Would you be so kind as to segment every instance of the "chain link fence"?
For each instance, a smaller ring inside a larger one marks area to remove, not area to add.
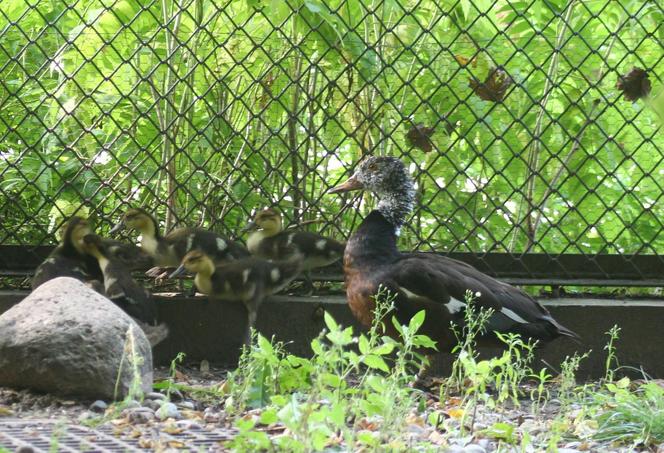
[[[0,244],[35,247],[57,242],[57,228],[72,214],[92,217],[104,235],[127,206],[146,206],[161,219],[166,230],[183,225],[202,225],[235,238],[255,208],[278,205],[290,224],[319,219],[314,228],[337,238],[347,237],[374,202],[369,195],[343,199],[325,192],[349,174],[356,160],[369,153],[403,157],[417,181],[418,208],[402,235],[401,246],[425,251],[586,257],[647,255],[657,257],[664,251],[662,181],[664,154],[662,79],[664,75],[664,6],[657,0],[460,0],[456,1],[262,0],[67,0],[56,2],[1,0],[0,13]]]

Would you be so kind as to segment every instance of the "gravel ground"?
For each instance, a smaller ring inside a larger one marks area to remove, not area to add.
[[[176,391],[171,393],[169,402],[163,393],[155,392],[147,395],[142,403],[131,402],[120,410],[101,401],[77,401],[25,391],[0,388],[0,444],[8,451],[19,451],[19,446],[28,444],[39,445],[31,440],[42,430],[42,443],[57,441],[62,445],[70,445],[84,438],[91,444],[107,442],[108,449],[94,451],[127,451],[145,449],[159,451],[190,449],[194,451],[226,451],[225,444],[236,432],[226,417],[218,399]],[[459,432],[461,400],[452,396],[443,402],[437,401],[437,390],[433,390],[427,400],[424,415],[414,413],[405,420],[409,439],[413,441],[428,441],[442,451],[477,453],[496,451],[499,445],[495,438],[482,434],[496,423],[505,422],[516,427],[515,435],[521,436],[527,431],[536,446],[525,449],[529,452],[543,451],[554,420],[560,411],[560,403],[553,397],[536,418],[523,408],[507,405],[499,410],[478,405],[472,430],[467,430],[464,436],[450,437],[442,433]],[[180,368],[176,375],[176,383],[185,385],[210,387],[224,385],[227,369],[206,369],[205,373],[196,368]],[[562,440],[556,443],[560,453],[587,452],[624,452],[633,450],[590,441]],[[426,423],[423,416],[434,411],[446,414],[437,430]],[[564,419],[572,423],[582,408],[573,404],[567,407]],[[271,436],[289,435],[283,426],[269,426],[264,429]],[[583,439],[585,430],[593,430],[592,426],[576,423],[575,434]],[[155,369],[156,380],[168,377],[168,368]],[[424,388],[430,387],[435,389],[437,381],[433,379],[424,384]],[[260,411],[249,411],[244,417],[258,417]],[[111,437],[123,443],[111,448]],[[372,421],[366,420],[366,429],[372,430]],[[72,441],[65,433],[77,438]],[[44,446],[41,451],[50,451]]]

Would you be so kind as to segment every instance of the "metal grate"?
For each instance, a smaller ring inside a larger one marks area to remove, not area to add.
[[[61,220],[74,213],[92,216],[103,234],[127,205],[146,205],[160,216],[166,229],[185,224],[200,224],[234,237],[253,209],[278,203],[290,222],[319,219],[322,232],[341,238],[350,233],[373,202],[368,196],[347,201],[324,193],[343,178],[362,154],[374,153],[400,156],[409,164],[418,184],[418,209],[402,236],[402,247],[471,254],[487,267],[503,262],[496,275],[522,264],[526,275],[538,273],[521,255],[537,254],[556,264],[561,256],[576,256],[608,279],[615,275],[597,262],[597,256],[618,255],[631,265],[635,254],[656,256],[664,250],[663,203],[664,137],[660,130],[661,82],[664,75],[664,5],[658,1],[502,0],[414,1],[304,0],[270,1],[175,0],[136,2],[121,0],[69,0],[58,2],[3,0],[0,17],[0,245],[34,246],[54,243]],[[512,258],[487,259],[496,252]],[[637,270],[633,277],[652,278]]]
[[[22,447],[29,447],[36,453],[47,453],[52,451],[102,453],[148,451],[184,448],[195,451],[226,451],[222,444],[232,439],[233,431],[220,429],[212,431],[196,426],[189,427],[180,434],[175,435],[160,433],[155,429],[153,434],[133,435],[114,434],[112,426],[105,426],[95,430],[81,426],[58,422],[50,419],[42,420],[3,420],[0,424],[0,447],[9,450],[16,450]]]

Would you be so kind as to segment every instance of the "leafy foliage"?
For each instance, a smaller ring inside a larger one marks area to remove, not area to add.
[[[167,0],[147,5],[129,1],[32,2],[4,0],[0,20],[0,207],[2,243],[34,244],[53,240],[62,205],[86,208],[107,228],[123,203],[155,207],[168,228],[180,222],[206,225],[227,233],[236,231],[252,208],[278,203],[290,219],[324,219],[328,235],[345,236],[358,221],[353,209],[339,210],[337,197],[324,197],[327,186],[337,183],[360,156],[367,153],[404,155],[417,179],[420,209],[402,234],[404,246],[450,250],[493,250],[607,253],[654,252],[664,246],[660,175],[664,168],[664,141],[656,111],[662,76],[663,9],[657,0],[614,2],[470,0],[449,3],[429,1],[385,1],[369,5],[358,0],[231,1],[227,0]],[[634,66],[646,70],[652,85],[651,100],[625,101],[615,83]],[[408,137],[415,123],[438,132],[417,137],[413,147]]]

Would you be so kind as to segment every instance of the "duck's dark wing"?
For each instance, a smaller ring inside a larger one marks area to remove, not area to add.
[[[76,254],[67,254],[62,252],[62,248],[59,246],[38,266],[33,277],[31,284],[33,290],[45,282],[58,277],[70,277],[85,282],[102,279],[102,275],[96,259],[89,256],[83,256]]]
[[[190,251],[198,249],[210,254],[215,262],[234,260],[250,256],[249,252],[241,245],[227,238],[208,230],[197,228],[181,228],[169,233],[164,239],[174,247],[175,252],[180,260]]]
[[[493,314],[488,321],[487,327],[489,331],[518,333],[525,337],[545,341],[564,335],[579,338],[576,334],[558,323],[541,304],[521,290],[492,278],[465,263],[437,255],[414,253],[402,255],[392,267],[391,280],[403,305],[418,300],[441,304],[451,319],[460,320],[466,307],[466,295],[469,290],[477,306],[493,310]]]
[[[107,297],[131,316],[147,324],[155,324],[157,320],[157,314],[156,305],[150,292],[138,284],[132,277],[128,269],[121,263],[117,261],[111,260],[104,270],[104,276],[105,292]]]
[[[330,258],[343,256],[345,245],[331,238],[327,238],[315,233],[304,231],[299,231],[289,232],[287,231],[280,234],[284,235],[287,234],[292,236],[293,243],[306,255],[322,255]]]
[[[128,268],[132,270],[146,270],[150,268],[154,265],[154,261],[152,257],[140,247],[138,246],[120,241],[107,238],[101,238],[101,246],[105,253],[110,258],[123,264]]]

